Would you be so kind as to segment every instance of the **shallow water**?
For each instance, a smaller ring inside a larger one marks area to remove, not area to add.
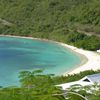
[[[30,70],[41,69],[39,68],[44,69],[44,73],[56,74],[57,75],[61,74],[65,72],[74,67],[81,62],[80,57],[73,53],[68,49],[68,50],[63,47],[60,45],[56,43],[42,41],[38,40],[26,39],[20,38],[4,37],[0,37],[0,86],[6,86],[17,85],[19,84],[18,79],[18,72],[24,70]]]

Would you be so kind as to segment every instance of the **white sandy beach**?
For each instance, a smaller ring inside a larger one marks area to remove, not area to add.
[[[74,51],[75,52],[79,53],[79,54],[83,55],[88,59],[85,63],[81,64],[75,68],[70,71],[66,71],[66,73],[64,73],[64,75],[73,74],[81,72],[79,71],[92,70],[98,70],[99,69],[100,71],[100,54],[97,53],[92,51],[89,51],[77,48],[77,47],[72,46],[59,42],[51,41],[53,42],[61,44],[61,45]],[[20,38],[35,39],[47,41],[48,41],[50,40],[37,38],[29,37],[18,36],[6,35],[0,35],[1,36],[16,37]]]
[[[65,44],[62,43],[63,46],[69,48],[74,51],[83,55],[88,59],[87,62],[82,65],[81,65],[74,69],[70,71],[65,73],[64,75],[70,74],[74,74],[78,73],[82,71],[91,70],[100,70],[100,54],[97,53],[92,51],[89,51],[77,48],[76,47]]]

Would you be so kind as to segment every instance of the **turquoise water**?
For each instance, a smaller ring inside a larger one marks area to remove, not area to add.
[[[30,70],[41,69],[39,68],[44,69],[44,73],[49,73],[58,75],[72,68],[81,62],[80,58],[74,53],[72,53],[68,48],[68,50],[56,43],[51,42],[47,42],[38,40],[26,39],[20,38],[2,37],[0,37],[0,86],[6,86],[17,85],[19,84],[18,79],[18,72],[24,70]]]

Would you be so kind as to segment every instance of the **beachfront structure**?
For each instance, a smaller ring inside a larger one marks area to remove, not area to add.
[[[96,51],[100,53],[100,49],[98,50]]]
[[[62,88],[62,90],[66,90],[66,89],[71,87],[72,86],[77,85],[84,86],[93,85],[95,83],[100,84],[100,73],[98,74],[88,75],[84,77],[78,81],[66,83],[57,85],[55,85]]]

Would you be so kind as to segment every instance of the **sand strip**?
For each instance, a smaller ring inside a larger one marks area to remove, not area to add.
[[[65,44],[62,44],[64,47],[69,48],[75,52],[79,53],[85,56],[88,60],[86,63],[80,66],[79,66],[76,68],[70,71],[65,73],[64,75],[70,74],[74,74],[78,73],[82,71],[91,70],[100,70],[100,54],[96,52],[90,51],[85,50],[77,48],[76,47]]]

